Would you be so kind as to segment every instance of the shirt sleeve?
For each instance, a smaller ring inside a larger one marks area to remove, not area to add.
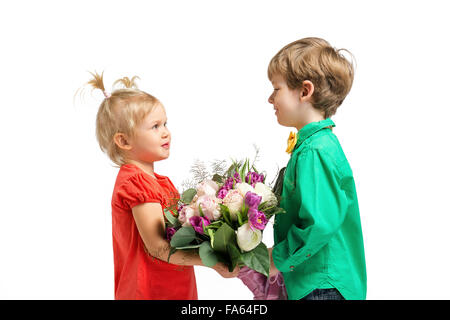
[[[127,209],[131,209],[137,205],[144,203],[161,203],[161,201],[157,187],[150,179],[142,174],[137,173],[125,181],[119,188],[117,192],[117,198],[118,204],[122,207]]]
[[[273,257],[275,266],[282,272],[287,272],[309,259],[328,243],[340,228],[345,218],[348,202],[345,191],[341,187],[339,170],[332,157],[322,150],[318,149],[309,149],[299,156],[296,167],[296,186],[292,196],[301,199],[301,204],[299,208],[297,221],[302,221],[301,226],[293,224],[288,230],[286,238],[273,248]]]

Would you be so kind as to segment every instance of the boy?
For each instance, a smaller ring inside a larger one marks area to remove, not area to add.
[[[268,100],[274,107],[278,122],[282,126],[295,127],[298,131],[298,135],[290,138],[290,146],[287,151],[292,154],[284,173],[281,206],[286,210],[285,214],[276,216],[274,228],[274,246],[269,250],[271,258],[271,276],[281,270],[283,274],[289,299],[324,300],[357,299],[361,300],[366,298],[366,272],[363,239],[356,191],[352,171],[337,138],[330,129],[335,125],[330,118],[342,103],[351,88],[354,74],[353,65],[343,56],[326,41],[319,38],[305,38],[286,45],[271,60],[268,69],[268,75],[275,89]]]

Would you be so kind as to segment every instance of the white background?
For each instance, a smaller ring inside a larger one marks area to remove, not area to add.
[[[335,47],[348,49],[355,55],[357,66],[354,87],[334,118],[335,130],[353,169],[357,185],[365,245],[368,277],[368,299],[450,299],[449,213],[448,92],[450,70],[448,32],[450,25],[445,1],[79,1],[25,1],[3,2],[0,6],[0,133],[2,138],[0,164],[0,299],[113,299],[113,267],[110,200],[117,170],[100,150],[95,138],[95,116],[103,95],[97,92],[74,101],[74,92],[89,79],[88,71],[104,71],[107,90],[118,77],[138,75],[140,88],[158,97],[165,105],[173,138],[170,159],[154,164],[157,172],[170,177],[179,189],[195,159],[211,160],[254,156],[253,144],[260,146],[259,168],[267,171],[271,181],[277,168],[287,164],[286,140],[291,129],[278,126],[272,107],[267,101],[272,88],[266,74],[268,62],[281,47],[299,38],[314,36],[325,38]],[[225,280],[209,268],[197,267],[199,299],[251,299],[252,295],[237,279]],[[269,229],[264,238],[268,245],[273,244]]]

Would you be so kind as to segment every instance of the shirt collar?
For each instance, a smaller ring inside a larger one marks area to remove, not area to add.
[[[298,137],[296,145],[296,148],[302,144],[305,140],[317,132],[321,130],[326,127],[330,126],[335,127],[335,126],[334,122],[330,119],[328,118],[323,120],[315,122],[312,122],[306,125],[298,131]]]

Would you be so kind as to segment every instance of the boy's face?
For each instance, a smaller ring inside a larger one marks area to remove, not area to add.
[[[283,126],[292,127],[298,127],[298,121],[301,117],[301,103],[300,99],[301,89],[291,89],[287,86],[286,82],[283,77],[279,74],[274,74],[271,80],[274,90],[268,100],[274,107],[277,118],[278,123]]]
[[[167,122],[167,118],[164,107],[161,105],[157,105],[135,129],[135,135],[131,140],[131,152],[136,160],[151,162],[167,159],[169,156],[170,150],[171,134],[166,126]]]

